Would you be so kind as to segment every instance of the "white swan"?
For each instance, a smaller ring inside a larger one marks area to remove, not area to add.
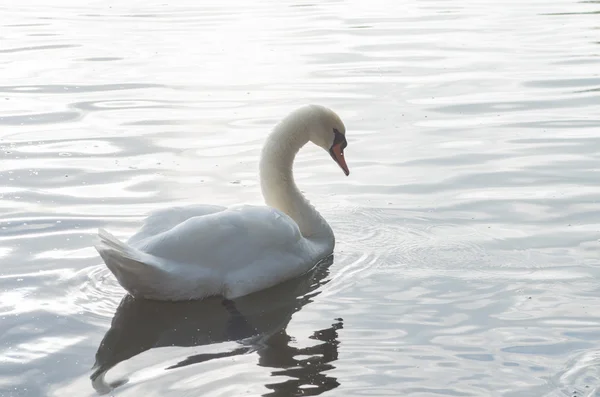
[[[295,184],[292,172],[292,166],[296,153],[309,141],[327,150],[345,173],[349,175],[343,152],[346,146],[345,127],[338,115],[330,109],[316,105],[308,105],[298,109],[283,119],[274,129],[265,142],[260,161],[260,179],[262,192],[267,206],[253,206],[245,205],[226,208],[221,206],[201,205],[172,208],[158,211],[147,218],[141,229],[125,244],[104,230],[99,230],[100,241],[96,248],[106,264],[122,286],[132,295],[157,300],[187,300],[219,295],[231,299],[264,289],[302,274],[311,269],[316,263],[332,254],[335,241],[333,231],[326,221],[304,197]]]

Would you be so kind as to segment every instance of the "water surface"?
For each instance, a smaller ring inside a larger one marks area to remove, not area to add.
[[[104,393],[121,396],[335,395],[340,396],[600,396],[599,172],[600,150],[600,3],[596,1],[393,1],[173,2],[140,1],[116,2],[33,1],[1,5],[0,66],[0,389],[2,396],[93,396]],[[262,203],[256,175],[258,156],[265,134],[285,113],[309,101],[330,106],[342,116],[348,129],[348,179],[319,148],[303,149],[295,167],[298,184],[332,225],[337,237],[335,256],[306,277],[227,306],[217,300],[177,304],[144,302],[126,297],[93,248],[96,228],[103,227],[126,239],[150,210],[190,203]]]

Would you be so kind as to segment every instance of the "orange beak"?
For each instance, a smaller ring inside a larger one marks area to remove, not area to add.
[[[347,177],[350,173],[348,167],[345,161],[342,145],[342,143],[340,143],[332,146],[330,150],[330,154],[334,160],[341,168]]]

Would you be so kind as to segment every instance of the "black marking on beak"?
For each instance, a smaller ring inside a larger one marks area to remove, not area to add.
[[[334,135],[334,141],[329,151],[330,154],[333,159],[340,167],[344,172],[347,177],[349,174],[349,170],[347,166],[344,158],[343,151],[347,146],[347,142],[345,136],[338,131],[337,129],[333,129]]]

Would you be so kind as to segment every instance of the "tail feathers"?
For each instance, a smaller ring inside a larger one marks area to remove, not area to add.
[[[125,243],[121,242],[120,240],[110,233],[104,229],[98,229],[98,235],[100,239],[100,246],[97,246],[97,249],[109,249],[121,252],[123,254],[132,254],[131,251],[136,250]]]
[[[151,296],[164,279],[166,274],[161,267],[159,258],[141,251],[124,243],[104,229],[99,229],[98,234],[100,241],[95,247],[109,269],[115,276],[121,286],[134,296]]]

